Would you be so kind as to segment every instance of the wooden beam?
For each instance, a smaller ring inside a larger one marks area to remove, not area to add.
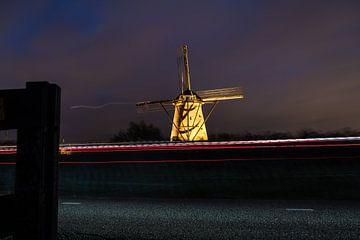
[[[12,235],[15,240],[29,239],[44,240],[53,240],[57,239],[58,188],[58,157],[59,141],[60,119],[60,88],[56,85],[45,82],[27,83],[26,89],[20,90],[4,90],[0,91],[1,106],[0,111],[0,129],[17,129],[17,156],[15,190],[15,194],[10,197],[0,197],[0,203],[3,203],[10,208],[6,213],[12,221],[8,223],[4,223],[3,228],[9,229],[6,234]]]

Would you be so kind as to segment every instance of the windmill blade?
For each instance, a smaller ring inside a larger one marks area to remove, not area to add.
[[[161,111],[165,109],[163,108],[169,108],[173,106],[173,100],[161,100],[159,101],[148,101],[140,102],[136,103],[136,109],[138,113],[151,112]]]
[[[178,50],[178,56],[177,60],[178,70],[178,78],[180,85],[181,90],[180,88],[182,94],[187,90],[191,90],[190,79],[189,63],[188,56],[188,49],[187,45],[182,45]]]
[[[216,89],[210,90],[196,91],[196,94],[205,102],[209,102],[223,100],[237,99],[241,99],[244,98],[243,92],[241,88],[239,87],[234,87],[232,88],[228,88]]]
[[[183,94],[184,90],[184,87],[187,87],[185,86],[184,85],[184,64],[182,51],[178,50],[179,53],[177,59],[178,75],[179,89],[182,94]]]

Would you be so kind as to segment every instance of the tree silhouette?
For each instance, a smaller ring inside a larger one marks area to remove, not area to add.
[[[343,128],[343,129],[332,131],[327,131],[325,132],[312,129],[304,129],[299,131],[295,133],[287,132],[273,132],[269,131],[257,133],[244,132],[240,133],[226,133],[210,134],[209,139],[211,140],[218,141],[241,140],[257,140],[276,139],[280,139],[303,138],[310,138],[333,137],[345,137],[360,136],[360,131],[349,128]]]
[[[235,133],[224,133],[210,134],[209,139],[211,141],[220,141],[243,140],[253,140],[280,139],[303,138],[335,137],[341,137],[360,136],[360,131],[349,128],[344,128],[339,130],[333,131],[325,131],[325,132],[312,129],[305,129],[298,131],[294,133],[288,132],[275,132],[269,131],[254,133],[249,132]],[[136,123],[131,121],[128,128],[125,130],[121,130],[110,139],[111,142],[124,142],[135,141],[139,142],[144,141],[157,141],[166,140],[163,135],[160,129],[152,124],[147,124],[143,121]]]
[[[137,141],[155,141],[164,140],[164,138],[160,129],[156,127],[152,124],[146,124],[146,123],[142,121],[138,123],[132,122],[132,120],[129,124],[129,127],[125,130],[121,130],[111,138],[110,142],[116,142]]]
[[[16,140],[0,140],[0,146],[17,145],[16,144]]]

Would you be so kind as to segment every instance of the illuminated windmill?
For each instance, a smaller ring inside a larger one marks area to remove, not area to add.
[[[139,112],[164,110],[172,124],[172,129],[170,139],[172,141],[197,141],[208,140],[208,138],[205,124],[218,102],[222,100],[239,99],[243,98],[242,90],[238,87],[199,91],[195,92],[191,90],[188,56],[188,47],[183,44],[178,60],[179,78],[181,86],[181,94],[174,99],[170,100],[148,101],[136,103],[136,105]],[[211,104],[212,106],[207,116],[204,116],[202,109],[202,104]],[[168,110],[170,106],[174,108],[174,114],[172,120]]]

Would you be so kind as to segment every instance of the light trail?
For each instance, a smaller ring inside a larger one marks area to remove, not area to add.
[[[100,105],[75,105],[70,107],[70,109],[74,110],[75,109],[99,109],[104,108],[108,106],[115,105],[134,105],[137,103],[133,102],[110,102]]]
[[[80,148],[76,147],[66,148],[61,149],[65,152],[67,151],[70,152],[117,152],[140,151],[179,151],[195,150],[212,149],[216,150],[223,149],[257,149],[280,148],[307,148],[330,147],[349,147],[360,146],[360,143],[355,143],[351,144],[320,144],[312,145],[308,144],[294,145],[271,145],[265,146],[267,145],[249,146],[236,146],[238,145],[228,146],[221,145],[215,146],[178,146],[174,147],[170,146],[162,147],[155,147],[151,146],[145,147],[128,147],[130,148],[125,147],[103,146],[84,148],[80,147]]]
[[[150,164],[173,163],[217,163],[221,162],[252,161],[276,161],[299,160],[323,160],[358,159],[360,160],[360,156],[321,156],[317,157],[267,157],[255,158],[257,157],[251,158],[234,158],[212,159],[170,159],[148,160],[138,160],[134,159],[128,160],[121,160],[99,161],[59,161],[59,164],[64,165],[97,165],[101,164],[105,165],[116,164]],[[0,165],[15,165],[17,162],[0,162]]]
[[[338,159],[360,159],[360,156],[322,156],[318,157],[280,157],[274,158],[270,157],[254,158],[234,158],[212,159],[169,159],[163,160],[165,159],[153,160],[122,160],[100,161],[68,161],[64,162],[63,160],[60,164],[71,164],[69,165],[76,164],[139,164],[174,163],[216,163],[220,162],[241,161],[274,161],[281,160],[279,161],[292,160],[318,160],[333,159],[331,160]]]
[[[60,145],[60,153],[63,154],[79,153],[84,152],[112,152],[135,151],[172,151],[203,150],[215,149],[213,150],[222,149],[257,149],[280,148],[308,148],[331,147],[356,147],[360,146],[360,137],[340,137],[336,138],[321,138],[299,139],[271,140],[240,141],[205,142],[166,142],[156,143],[122,144],[108,144],[104,143],[90,144],[70,144]],[[0,154],[16,154],[16,146],[0,146]]]

